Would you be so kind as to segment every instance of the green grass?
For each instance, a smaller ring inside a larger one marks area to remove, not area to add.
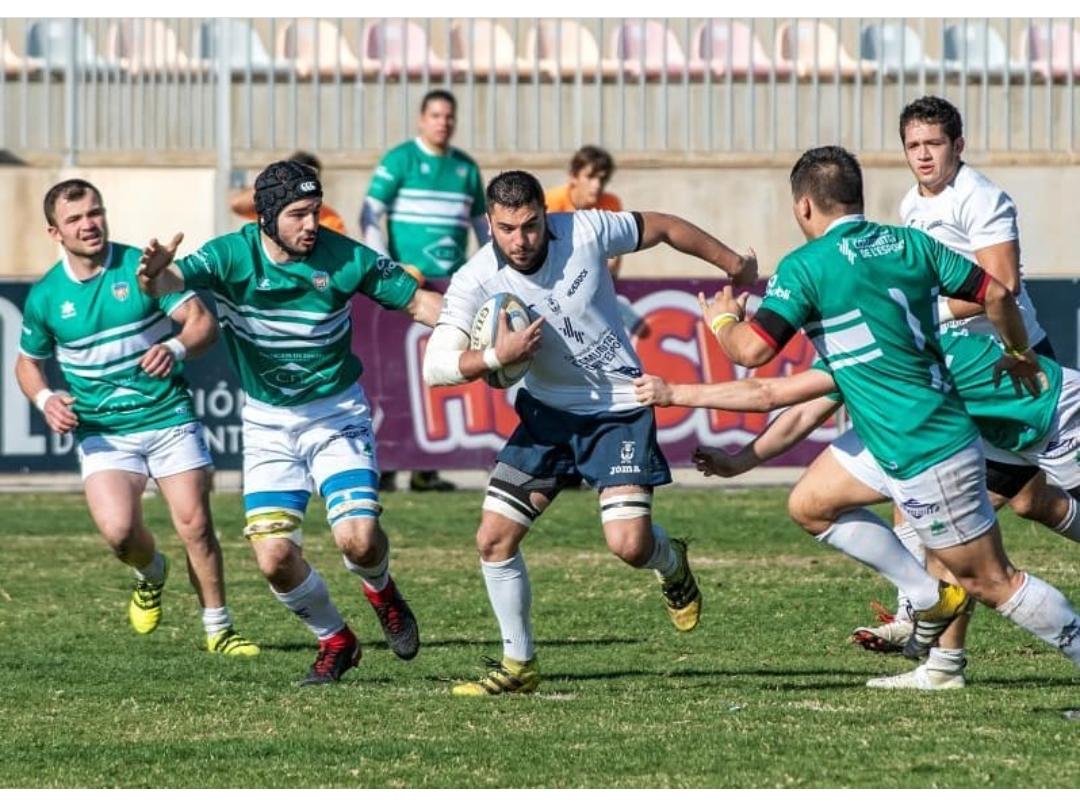
[[[560,497],[524,546],[534,590],[533,613],[545,681],[536,696],[475,701],[450,697],[450,682],[478,675],[480,655],[498,655],[497,627],[490,612],[472,543],[481,494],[387,495],[384,522],[392,537],[394,574],[419,615],[424,646],[415,662],[401,663],[385,648],[372,613],[333,548],[317,501],[306,523],[306,551],[365,645],[364,660],[339,686],[303,690],[294,685],[314,658],[314,641],[300,623],[272,599],[242,539],[239,495],[215,496],[215,516],[224,547],[230,603],[239,626],[265,650],[251,662],[205,654],[196,602],[181,570],[166,589],[164,622],[152,636],[135,636],[125,621],[129,576],[96,536],[81,497],[69,495],[0,496],[0,787],[907,787],[1080,787],[1080,723],[1063,720],[1062,709],[1080,708],[1080,674],[1055,652],[983,609],[971,634],[970,688],[951,692],[870,692],[864,679],[909,668],[905,660],[862,652],[846,643],[850,628],[867,620],[869,600],[891,601],[892,592],[880,579],[800,533],[783,514],[784,491],[704,492],[671,489],[658,494],[656,510],[670,532],[692,539],[691,558],[705,596],[703,625],[687,636],[671,629],[651,574],[628,569],[607,553],[600,536],[594,494],[573,492]],[[1013,558],[1080,600],[1080,547],[1007,515],[1003,522]],[[147,499],[147,520],[180,571],[182,554],[159,499]]]

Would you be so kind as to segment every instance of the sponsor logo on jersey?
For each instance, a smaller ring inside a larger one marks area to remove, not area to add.
[[[946,529],[946,524],[939,520],[935,520],[931,523],[930,530],[932,536],[939,536],[945,533]]]
[[[383,256],[379,256],[375,263],[375,269],[383,279],[389,279],[395,273],[401,270],[399,265],[389,257]]]
[[[296,362],[290,362],[267,370],[261,374],[262,379],[269,385],[276,388],[286,395],[292,397],[300,394],[318,380],[323,379],[322,373],[314,372]]]
[[[867,259],[884,256],[903,251],[906,243],[889,231],[884,231],[874,235],[860,238],[841,238],[839,245],[839,251],[853,264],[856,257]]]
[[[421,163],[420,168],[420,173],[425,175],[430,173],[431,169],[429,165],[425,163]]]
[[[140,404],[137,400],[130,400],[130,398],[139,398],[148,400],[152,400],[151,396],[132,388],[123,386],[117,386],[112,392],[102,399],[95,410],[100,410],[108,404],[110,408],[116,409],[125,408],[132,408]]]
[[[317,270],[312,273],[311,281],[314,288],[319,291],[325,291],[329,286],[329,275],[325,272]]]
[[[1042,454],[1042,456],[1048,459],[1058,459],[1063,457],[1077,448],[1077,441],[1072,438],[1067,438],[1063,440],[1050,440]],[[1080,461],[1080,455],[1078,455],[1078,461]]]
[[[925,503],[913,498],[910,498],[901,503],[901,507],[912,517],[917,519],[940,511],[940,506],[935,503]]]
[[[394,181],[395,177],[385,166],[380,164],[375,168],[375,177],[387,181]]]
[[[442,270],[449,272],[456,266],[464,262],[464,255],[458,243],[450,235],[444,235],[443,237],[425,247],[423,253]]]
[[[257,289],[262,290],[269,290],[272,288],[272,284],[269,278],[264,275],[258,279],[256,285]]]
[[[562,330],[563,334],[569,339],[575,340],[580,344],[584,344],[585,338],[584,334],[574,328],[572,321],[569,317],[564,317],[564,322]]]
[[[112,294],[117,301],[122,302],[128,299],[130,292],[129,282],[124,281],[112,283],[111,290]]]
[[[790,290],[779,285],[778,280],[778,276],[774,274],[769,280],[767,284],[765,297],[772,297],[786,301],[790,299],[791,294]]]
[[[567,293],[567,297],[572,297],[578,290],[588,274],[587,267],[578,274],[572,283]]]
[[[61,319],[68,319],[76,317],[76,309],[74,304],[70,301],[65,301],[60,305]]]

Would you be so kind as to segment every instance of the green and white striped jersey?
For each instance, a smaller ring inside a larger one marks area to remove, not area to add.
[[[174,330],[170,314],[194,296],[191,292],[167,295],[157,300],[139,291],[136,274],[142,250],[126,245],[111,242],[106,263],[99,272],[87,280],[77,280],[64,259],[53,265],[31,289],[24,308],[20,351],[39,361],[55,354],[70,394],[76,399],[73,409],[80,421],[75,433],[79,439],[98,434],[126,434],[153,430],[194,421],[192,400],[178,362],[168,379],[149,377],[138,365],[152,345],[167,340]]]
[[[258,224],[250,223],[237,232],[213,239],[197,251],[177,261],[187,288],[207,288],[213,292],[225,341],[245,394],[272,406],[295,406],[335,395],[356,382],[363,367],[352,351],[351,297],[358,292],[370,297],[387,309],[399,309],[408,304],[417,287],[417,281],[390,259],[349,238],[321,227],[314,249],[305,260],[280,264],[272,262],[263,251]]]
[[[448,277],[465,263],[471,219],[486,213],[485,193],[479,168],[467,154],[453,147],[442,157],[427,151],[414,139],[388,151],[376,168],[367,195],[387,205],[389,254],[399,262],[416,266],[428,277]]]
[[[847,216],[836,221],[824,235],[787,254],[768,284],[767,294],[751,324],[763,338],[778,347],[802,327],[835,377],[857,433],[884,471],[897,479],[910,478],[961,450],[980,436],[950,381],[937,335],[936,300],[939,292],[956,298],[981,300],[989,279],[980,268],[918,230],[870,223],[861,216]]]

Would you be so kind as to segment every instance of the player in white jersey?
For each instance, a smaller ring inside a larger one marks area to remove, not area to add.
[[[744,258],[682,219],[657,213],[614,213],[595,210],[545,216],[543,189],[533,175],[512,170],[496,177],[487,187],[487,207],[493,239],[453,276],[424,360],[424,379],[433,386],[462,383],[528,356],[533,360],[514,403],[522,422],[500,452],[487,489],[477,539],[484,579],[503,639],[503,655],[480,681],[454,686],[454,695],[478,696],[532,692],[540,681],[530,619],[531,589],[519,546],[535,520],[561,490],[584,479],[598,489],[603,533],[610,550],[631,566],[654,570],[659,577],[667,610],[677,630],[689,631],[698,625],[702,597],[687,562],[685,542],[672,538],[651,520],[652,489],[671,480],[670,471],[657,443],[653,411],[636,402],[633,380],[642,368],[621,319],[607,259],[663,242],[718,266],[740,284],[753,283],[758,265],[752,253]],[[489,296],[507,291],[521,298],[536,318],[527,329],[510,333],[503,314],[495,344],[485,351],[468,349],[473,317]]]
[[[51,187],[43,202],[48,234],[62,249],[62,259],[33,286],[25,307],[16,377],[23,392],[36,404],[55,433],[75,433],[88,508],[98,528],[117,558],[132,569],[136,581],[128,607],[129,621],[138,634],[154,632],[162,617],[162,596],[169,565],[143,520],[141,499],[149,477],[153,476],[168,506],[176,531],[186,550],[188,574],[200,602],[209,652],[241,657],[257,655],[259,648],[236,633],[226,603],[222,558],[209,507],[211,459],[179,365],[185,357],[205,351],[218,336],[215,320],[193,293],[152,300],[138,289],[135,275],[141,250],[109,241],[106,215],[100,192],[84,179],[70,179]],[[44,361],[55,353],[68,390],[50,390],[44,371]],[[172,337],[173,323],[180,324],[180,332]]]
[[[954,105],[944,99],[928,95],[907,105],[900,115],[899,132],[908,164],[916,181],[899,204],[899,216],[904,225],[919,229],[980,266],[1014,293],[1034,352],[1054,359],[1052,344],[1037,319],[1034,306],[1023,283],[1017,207],[1007,193],[961,160],[964,146],[961,115]],[[1038,522],[1073,540],[1080,539],[1080,520],[1076,498],[1049,484],[1037,467],[1012,464],[987,456],[987,475],[991,499],[996,508],[1008,504],[1019,516]],[[883,625],[857,628],[853,634],[867,649],[890,649],[905,642],[910,631],[905,598],[901,590],[896,620],[883,611]],[[939,297],[939,322],[954,334],[993,334],[990,324],[980,306],[958,300]],[[941,648],[961,652],[968,618],[957,619],[941,639]],[[925,549],[897,511],[897,535],[921,561]],[[931,570],[944,575],[945,570],[932,563]]]

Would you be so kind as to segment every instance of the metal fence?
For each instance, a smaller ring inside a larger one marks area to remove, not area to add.
[[[969,147],[991,151],[1075,151],[1077,147],[1077,86],[1080,82],[1080,27],[1075,19],[549,19],[10,19],[0,20],[0,148],[23,154],[61,154],[70,165],[105,155],[129,155],[143,163],[165,160],[241,165],[250,153],[304,148],[340,153],[377,152],[411,135],[419,100],[430,87],[448,87],[460,99],[457,142],[469,150],[497,153],[561,153],[589,140],[626,152],[691,154],[787,152],[830,141],[861,150],[891,150],[900,107],[921,93],[949,96],[964,113]]]

